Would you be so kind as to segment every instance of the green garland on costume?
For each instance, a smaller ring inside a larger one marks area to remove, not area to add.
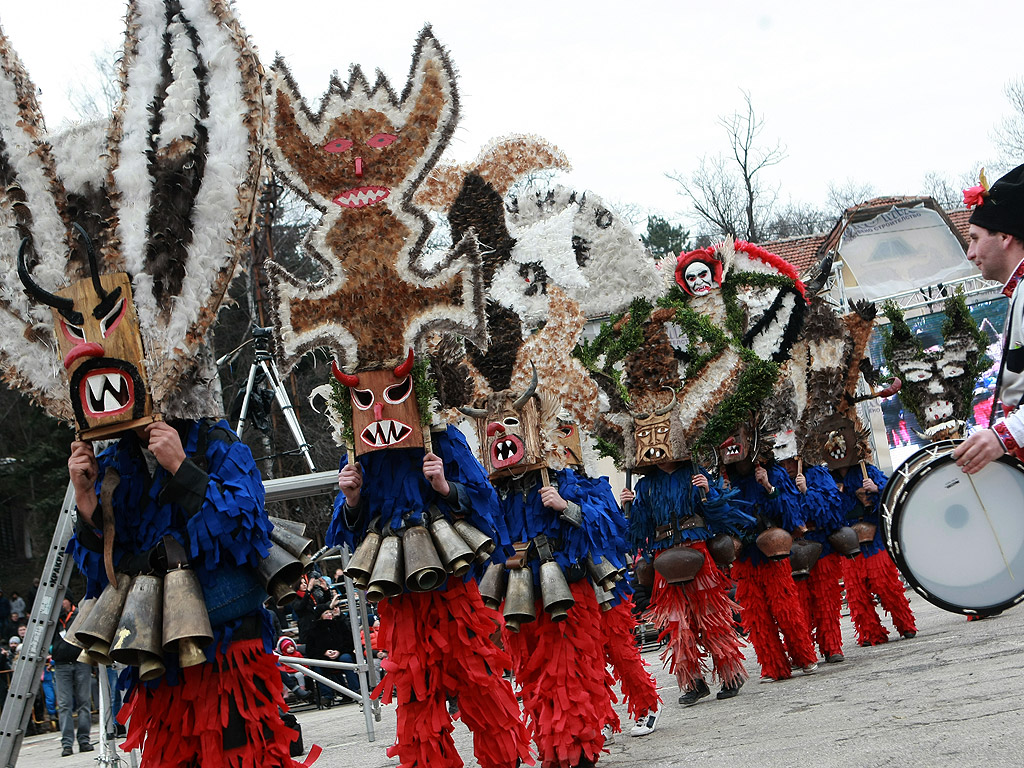
[[[746,420],[761,407],[771,392],[778,378],[780,366],[776,363],[759,357],[751,350],[740,346],[739,353],[746,365],[740,375],[734,393],[726,397],[707,422],[701,435],[693,449],[697,452],[718,446]]]
[[[644,342],[644,326],[654,308],[648,300],[639,297],[634,299],[627,315],[621,314],[613,315],[601,325],[599,332],[593,341],[582,340],[572,351],[572,355],[578,359],[586,369],[599,376],[609,378],[624,401],[629,402],[628,393],[621,379],[621,371],[613,367],[631,352],[639,348]],[[627,318],[621,328],[616,332],[615,327],[623,318]]]
[[[783,290],[793,288],[793,281],[781,275],[752,272],[729,273],[725,278],[721,286],[721,290],[726,308],[727,317],[726,322],[728,331],[736,338],[742,337],[745,318],[743,310],[736,299],[739,288],[777,288]]]
[[[353,407],[350,394],[347,387],[342,384],[332,376],[329,381],[331,388],[331,406],[338,414],[343,424],[342,437],[344,445],[354,445]]]
[[[429,359],[425,358],[415,359],[411,374],[418,407],[421,425],[428,428],[431,421],[431,401],[436,397],[436,385],[429,375]]]

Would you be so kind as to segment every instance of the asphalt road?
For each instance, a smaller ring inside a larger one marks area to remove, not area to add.
[[[912,640],[892,639],[882,647],[858,648],[849,619],[844,616],[845,663],[819,666],[819,673],[770,684],[757,682],[759,674],[751,648],[746,648],[747,666],[752,678],[736,698],[721,702],[710,696],[689,709],[679,705],[675,679],[662,669],[657,650],[644,654],[658,680],[665,707],[657,731],[641,739],[618,734],[599,764],[607,768],[689,766],[764,768],[816,768],[820,766],[949,766],[1024,766],[1024,697],[1024,609],[1017,608],[990,620],[967,622],[964,616],[945,613],[909,592],[919,627],[919,635]],[[317,768],[386,768],[398,765],[384,753],[394,739],[395,709],[386,707],[375,727],[375,741],[368,743],[364,718],[355,703],[326,710],[297,712],[307,747],[315,742],[325,749]],[[17,765],[23,768],[82,767],[95,764],[96,752],[62,758],[56,733],[25,739]],[[471,733],[459,722],[454,737],[467,766],[474,766]],[[624,707],[616,707],[625,720]]]

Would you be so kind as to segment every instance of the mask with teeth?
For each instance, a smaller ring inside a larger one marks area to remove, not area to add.
[[[670,437],[672,412],[664,414],[656,414],[647,418],[635,417],[634,422],[634,439],[636,447],[635,462],[635,467],[648,466],[674,460]]]
[[[537,396],[538,378],[535,370],[528,389],[521,393],[510,390],[495,393],[488,397],[485,408],[459,408],[464,414],[475,419],[479,443],[482,448],[484,466],[492,478],[521,473],[541,466],[544,462],[540,436],[540,415]]]
[[[334,366],[335,379],[348,387],[352,404],[352,421],[355,456],[381,450],[420,447],[424,445],[421,422],[412,374],[414,356],[411,349],[406,361],[392,369],[364,371],[356,375],[343,374]]]
[[[754,456],[756,447],[756,431],[747,424],[741,424],[738,430],[731,435],[719,446],[718,454],[723,465],[733,464]]]
[[[51,303],[58,349],[70,386],[70,396],[80,440],[100,439],[152,421],[152,403],[144,371],[142,339],[128,274],[112,273],[78,281],[56,292]]]
[[[837,469],[854,465],[862,457],[858,454],[857,437],[854,425],[849,419],[838,415],[834,415],[823,422],[819,431],[822,441],[821,459],[828,465],[829,469]]]

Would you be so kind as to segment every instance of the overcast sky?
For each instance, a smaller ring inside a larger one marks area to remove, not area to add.
[[[575,164],[571,182],[613,200],[630,202],[674,216],[688,207],[665,172],[691,173],[699,157],[728,149],[719,117],[742,109],[745,89],[764,120],[763,143],[783,142],[788,158],[767,172],[766,181],[780,186],[781,198],[823,206],[829,182],[871,184],[878,195],[919,193],[929,171],[957,177],[997,158],[991,130],[1010,110],[1003,88],[1010,79],[1024,76],[1024,62],[1019,41],[1024,28],[1024,1],[823,3],[800,0],[715,2],[592,0],[588,2],[371,2],[236,0],[236,11],[268,67],[278,51],[286,57],[306,99],[316,106],[334,69],[345,78],[352,62],[360,63],[368,74],[383,69],[399,92],[404,85],[417,32],[428,21],[458,67],[464,116],[450,151],[456,160],[468,160],[492,137],[514,132],[538,134],[560,146]],[[65,94],[92,69],[92,52],[121,48],[124,4],[118,0],[0,0],[0,22],[42,92],[41,101],[51,129],[73,116]]]

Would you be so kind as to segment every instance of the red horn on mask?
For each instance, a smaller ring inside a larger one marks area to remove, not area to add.
[[[410,347],[407,358],[401,365],[394,369],[394,373],[395,377],[401,379],[408,375],[413,367],[414,357],[414,351]]]
[[[358,375],[351,375],[343,373],[339,368],[335,360],[332,360],[331,364],[332,368],[332,373],[337,380],[345,386],[352,387],[358,385],[359,381]]]

